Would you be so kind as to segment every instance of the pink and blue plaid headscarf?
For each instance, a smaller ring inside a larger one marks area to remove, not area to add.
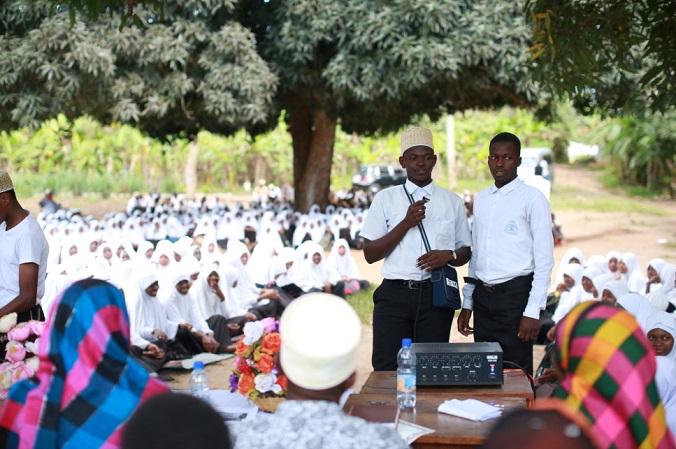
[[[134,411],[144,400],[169,390],[165,384],[149,377],[148,373],[130,357],[129,318],[122,293],[107,282],[89,279],[75,283],[64,291],[53,310],[39,346],[40,363],[36,379],[22,381],[12,386],[0,417],[0,426],[7,437],[7,448],[99,448],[112,449],[120,447],[123,426]]]

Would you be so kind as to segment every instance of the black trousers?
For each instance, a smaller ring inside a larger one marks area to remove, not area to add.
[[[377,371],[392,371],[397,369],[397,362],[396,357],[401,345],[403,338],[411,338],[413,342],[449,342],[451,327],[455,311],[432,307],[432,290],[431,283],[427,283],[425,288],[413,289],[392,284],[388,280],[384,280],[374,292],[373,297],[374,304],[373,319],[373,344],[372,361],[373,369]]]
[[[474,325],[474,341],[479,342],[498,342],[503,350],[503,362],[511,362],[518,365],[532,375],[533,371],[533,341],[523,342],[517,337],[521,321],[528,299],[532,284],[532,274],[504,289],[498,289],[494,292],[489,292],[479,285],[475,286],[473,295]],[[510,364],[505,363],[505,368],[514,368]]]

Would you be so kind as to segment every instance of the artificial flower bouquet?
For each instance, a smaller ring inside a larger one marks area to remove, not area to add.
[[[0,364],[0,399],[6,398],[9,388],[16,382],[33,377],[38,370],[39,358],[37,357],[40,338],[45,328],[45,322],[34,320],[17,324],[17,313],[11,313],[0,318],[0,333],[3,340],[7,341],[6,347],[5,362]]]
[[[281,339],[278,330],[278,322],[273,318],[267,318],[262,320],[246,323],[243,330],[244,335],[237,344],[233,373],[230,378],[231,392],[238,392],[245,396],[255,399],[260,398],[283,397],[287,389],[287,377],[280,373],[276,365],[275,355],[280,351]]]

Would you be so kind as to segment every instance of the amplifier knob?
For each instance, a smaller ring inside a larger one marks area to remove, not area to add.
[[[464,356],[462,360],[463,366],[468,367],[471,365],[470,357],[468,356]]]
[[[476,356],[473,358],[473,362],[476,367],[480,367],[482,362],[482,360],[480,356]]]
[[[474,382],[475,380],[476,382],[478,377],[475,371],[470,371],[468,375],[468,380]]]

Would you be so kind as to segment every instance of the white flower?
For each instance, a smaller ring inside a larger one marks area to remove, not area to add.
[[[4,316],[0,319],[0,333],[6,333],[10,330],[16,325],[17,321],[17,313],[13,312]]]
[[[33,354],[37,355],[38,353],[39,344],[40,338],[38,338],[33,342],[27,341],[25,344],[26,351]]]
[[[255,387],[259,392],[263,393],[271,391],[274,391],[274,386],[276,385],[277,377],[276,375],[270,373],[262,374],[257,375],[254,379]]]
[[[248,345],[252,344],[259,340],[263,336],[264,329],[260,322],[256,321],[257,322],[249,322],[244,325],[243,334],[244,332],[243,342]]]
[[[36,372],[38,371],[39,363],[39,357],[29,357],[31,358],[27,358],[25,362],[27,366],[28,366]]]
[[[0,389],[9,389],[12,384],[12,375],[13,371],[10,363],[2,363],[0,366]]]

